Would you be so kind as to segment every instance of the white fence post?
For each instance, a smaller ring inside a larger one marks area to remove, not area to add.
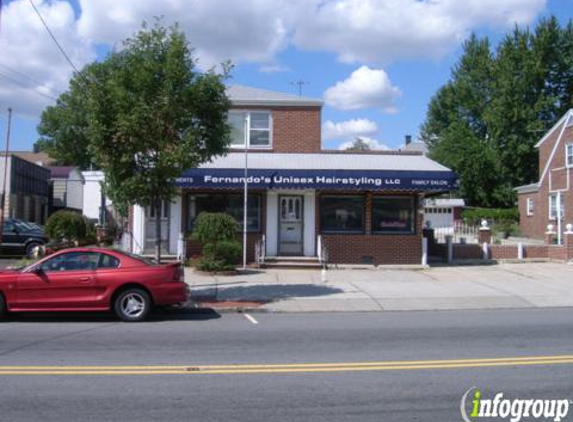
[[[518,260],[523,260],[524,258],[524,246],[522,242],[519,242],[518,245]]]
[[[185,236],[183,232],[180,232],[178,237],[177,250],[177,259],[180,261],[184,261],[186,257],[186,251]]]
[[[482,245],[483,259],[486,260],[489,258],[489,247],[487,242],[484,242]]]
[[[425,237],[423,237],[422,240],[422,256],[421,265],[423,266],[427,266],[428,264],[428,239]]]

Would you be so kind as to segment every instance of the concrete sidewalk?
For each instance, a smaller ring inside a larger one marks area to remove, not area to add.
[[[320,270],[251,270],[243,274],[228,276],[220,275],[214,276],[186,269],[186,281],[190,285],[195,306],[237,309],[256,309],[281,312],[340,312],[420,310],[485,309],[559,307],[573,307],[573,266],[557,263],[524,263],[481,266],[440,267],[425,269],[400,269],[326,270],[326,282]]]

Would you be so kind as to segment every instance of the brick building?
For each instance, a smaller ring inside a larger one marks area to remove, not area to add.
[[[198,168],[188,170],[177,180],[181,193],[172,204],[164,204],[160,217],[153,215],[153,210],[135,206],[132,212],[134,252],[151,252],[155,243],[154,230],[155,218],[161,218],[164,250],[171,253],[177,253],[180,232],[188,238],[196,216],[203,211],[225,211],[236,217],[239,224],[243,222],[245,167],[247,162],[248,205],[247,210],[248,245],[247,254],[249,262],[255,261],[255,243],[264,248],[267,257],[287,256],[316,257],[320,246],[327,249],[330,263],[415,264],[421,263],[422,247],[423,201],[425,195],[448,191],[457,186],[457,178],[450,170],[427,158],[420,152],[386,152],[356,153],[321,150],[321,110],[323,102],[319,100],[233,85],[228,91],[232,104],[228,119],[233,129],[230,153]],[[200,254],[200,245],[187,241],[187,256]]]
[[[539,181],[533,184],[517,187],[521,231],[525,236],[544,240],[548,225],[552,225],[559,239],[567,224],[573,222],[573,202],[572,179],[573,157],[573,109],[567,112],[542,138],[536,145],[539,155]]]

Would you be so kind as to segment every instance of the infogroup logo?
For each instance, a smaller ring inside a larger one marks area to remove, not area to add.
[[[533,419],[551,420],[558,422],[567,416],[571,402],[569,399],[512,399],[504,398],[504,392],[499,392],[494,394],[492,399],[483,399],[481,390],[476,387],[472,387],[466,391],[462,397],[460,407],[461,415],[464,422],[474,422],[480,419],[488,418],[491,419],[508,420],[511,422],[519,422],[526,419]]]

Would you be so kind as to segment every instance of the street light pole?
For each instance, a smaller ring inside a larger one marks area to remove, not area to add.
[[[3,232],[5,216],[5,204],[6,190],[7,176],[8,158],[10,138],[11,126],[12,109],[8,107],[8,120],[6,142],[6,146],[4,160],[4,171],[3,184],[0,202],[0,245],[2,244],[3,236]]]
[[[244,140],[245,144],[244,155],[245,160],[244,173],[244,193],[243,216],[243,264],[242,269],[246,271],[247,261],[247,221],[248,199],[248,184],[247,180],[248,174],[248,131],[248,125],[247,116],[245,116],[244,125]]]

